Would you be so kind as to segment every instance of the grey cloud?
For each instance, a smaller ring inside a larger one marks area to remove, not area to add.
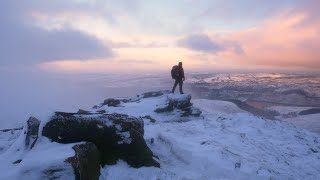
[[[210,53],[218,53],[224,51],[231,51],[237,54],[243,54],[245,53],[240,44],[240,43],[232,41],[215,41],[213,40],[208,36],[204,34],[197,34],[195,35],[191,35],[186,37],[182,39],[177,42],[178,46],[182,47],[196,51],[198,51]]]
[[[121,63],[130,64],[155,64],[155,62],[151,60],[147,60],[141,59],[142,60],[132,59],[125,59],[120,61]]]
[[[13,64],[31,64],[51,61],[55,60],[72,59],[80,59],[78,60],[93,58],[102,58],[111,57],[113,54],[112,50],[96,38],[72,29],[66,29],[58,31],[48,31],[31,25],[30,23],[33,19],[29,16],[31,11],[43,8],[49,8],[52,3],[45,5],[42,3],[36,4],[37,0],[32,0],[27,3],[23,1],[19,2],[16,0],[4,0],[0,2],[0,22],[1,26],[0,39],[0,61],[0,65]],[[62,5],[57,2],[50,10],[61,9]]]
[[[198,51],[209,52],[216,53],[224,50],[224,47],[220,45],[220,44],[213,41],[206,35],[200,34],[196,34],[198,35],[191,35],[183,39],[178,41],[178,45],[182,47]]]
[[[235,20],[244,19],[246,20],[251,19],[259,19],[268,17],[278,11],[285,8],[289,8],[293,6],[293,4],[299,2],[298,0],[270,0],[266,1],[246,0],[237,1],[233,0],[214,0],[216,1],[208,0],[202,0],[203,3],[207,4],[207,9],[197,16],[196,15],[195,19],[208,18],[217,20],[221,20],[223,21],[228,20],[228,22]]]
[[[111,47],[116,48],[155,48],[168,47],[168,45],[164,43],[152,42],[147,43],[143,42],[136,41],[133,41],[129,42],[110,42]]]
[[[245,54],[245,52],[242,47],[240,43],[235,41],[226,41],[223,43],[225,47],[226,47],[235,53],[239,55],[241,55]]]
[[[320,14],[319,8],[320,6],[320,1],[318,0],[305,0],[299,2],[297,7],[293,9],[292,9],[291,13],[293,14],[302,13],[306,15],[307,15],[303,22],[298,25],[307,25],[312,24],[314,23],[319,24]]]
[[[223,42],[217,41],[212,40],[210,37],[204,34],[197,34],[195,35],[191,35],[186,37],[182,39],[177,42],[178,46],[182,47],[196,51],[206,52],[209,53],[218,53],[223,51],[230,50],[236,53],[237,54],[244,54],[244,52],[241,46],[238,42],[227,41]]]

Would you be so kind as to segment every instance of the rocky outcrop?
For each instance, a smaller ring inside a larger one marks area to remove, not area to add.
[[[136,97],[126,98],[109,98],[104,100],[104,102],[99,105],[94,106],[93,109],[97,109],[103,106],[114,107],[119,107],[121,104],[122,103],[137,102],[141,100],[141,99],[157,97],[167,94],[169,94],[172,92],[168,91],[151,91],[153,92],[149,92],[138,95]]]
[[[152,152],[146,144],[143,137],[144,131],[144,125],[142,120],[137,118],[128,116],[123,114],[88,114],[66,113],[57,112],[44,127],[42,133],[43,136],[47,137],[53,141],[60,143],[91,142],[96,145],[101,155],[101,165],[110,164],[115,164],[120,158],[133,167],[151,166],[160,167],[160,164],[155,160]]]
[[[93,114],[89,111],[86,111],[86,110],[79,109],[77,113],[78,114]]]
[[[144,120],[147,124],[152,123],[158,123],[166,121],[181,121],[192,119],[179,117],[200,116],[201,112],[200,110],[192,106],[190,94],[174,94],[169,91],[156,91],[142,94],[129,98],[111,98],[107,99],[102,103],[89,111],[80,109],[76,112],[55,112],[55,114],[40,125],[40,121],[33,117],[29,118],[23,130],[21,135],[17,132],[15,138],[21,137],[21,141],[16,141],[14,152],[20,152],[22,154],[9,161],[17,167],[28,163],[28,159],[23,156],[27,154],[36,154],[34,146],[38,146],[36,150],[43,150],[43,146],[52,148],[46,153],[57,152],[59,148],[64,147],[67,151],[72,147],[76,155],[70,155],[62,153],[58,156],[60,162],[44,168],[38,174],[44,177],[42,179],[66,179],[72,177],[79,179],[99,179],[101,166],[116,164],[120,160],[127,162],[131,167],[138,168],[145,166],[160,167],[158,159],[149,148],[144,139]],[[0,133],[7,134],[14,132],[13,130],[2,130]],[[61,143],[60,145],[52,144],[46,140],[48,138],[54,142]],[[0,148],[0,153],[6,150],[10,147]],[[47,138],[41,138],[41,141],[37,141],[41,135]],[[150,144],[154,144],[154,138],[151,138]],[[163,116],[158,113],[165,113]],[[52,160],[48,157],[48,161]],[[40,131],[39,127],[43,128]],[[66,144],[77,143],[70,145]]]
[[[200,116],[202,112],[197,108],[193,107],[191,101],[191,96],[190,94],[176,95],[172,94],[174,95],[168,95],[167,103],[162,107],[155,109],[155,112],[158,113],[171,112],[175,110],[176,109],[180,111],[181,111],[181,117],[192,116]]]
[[[144,98],[158,97],[163,95],[166,94],[170,93],[170,91],[153,91],[151,92],[144,93],[140,95],[139,96],[139,97]]]
[[[24,134],[26,134],[25,142],[25,146],[28,148],[32,149],[37,141],[38,137],[39,137],[38,134],[39,130],[40,122],[39,120],[33,117],[30,117],[27,122],[25,129]]]
[[[86,143],[82,144],[76,145],[73,148],[75,152],[75,156],[71,157],[66,160],[66,162],[68,162],[72,165],[75,174],[76,180],[94,180],[99,179],[100,173],[100,153],[96,146],[92,143]]]
[[[116,107],[120,105],[121,101],[118,99],[111,98],[104,100],[105,101],[101,104],[103,105],[101,106],[106,105],[110,107]]]

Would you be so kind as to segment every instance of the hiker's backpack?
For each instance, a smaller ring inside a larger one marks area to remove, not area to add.
[[[176,79],[179,78],[180,74],[179,71],[179,67],[176,65],[172,67],[171,74],[172,79]]]

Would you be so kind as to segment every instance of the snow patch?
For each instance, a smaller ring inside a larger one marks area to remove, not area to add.
[[[117,132],[117,134],[121,136],[122,140],[117,142],[119,143],[117,144],[131,144],[132,140],[129,132]]]

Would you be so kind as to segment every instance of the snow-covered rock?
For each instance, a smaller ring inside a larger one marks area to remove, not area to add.
[[[20,135],[23,128],[15,128],[13,129],[8,129],[0,130],[0,155],[5,152],[6,152],[19,136]]]
[[[40,121],[37,119],[33,117],[30,117],[27,122],[26,125],[24,133],[26,134],[26,138],[25,143],[26,147],[32,149],[37,141],[38,137],[39,137],[38,133],[39,131]]]
[[[151,166],[160,167],[159,163],[154,159],[153,154],[146,144],[143,137],[144,131],[144,124],[141,119],[123,114],[88,114],[68,113],[56,112],[55,114],[43,128],[42,135],[56,142],[65,144],[69,143],[86,142],[91,142],[95,144],[101,153],[101,163],[103,167],[106,164],[115,164],[120,159],[124,160],[133,167]]]
[[[74,152],[71,148],[76,144],[70,144],[64,145],[56,143],[50,142],[47,138],[40,136],[31,150],[30,146],[26,146],[26,134],[23,132],[27,132],[26,125],[23,130],[20,131],[20,135],[16,136],[15,134],[7,133],[6,135],[7,139],[9,139],[14,142],[7,147],[5,151],[0,154],[0,179],[2,180],[11,179],[9,180],[30,179],[38,180],[43,179],[74,179],[74,173],[71,165],[64,161],[68,158],[74,156]]]
[[[121,98],[111,99],[107,99],[99,105],[95,105],[93,109],[97,112],[103,111],[108,112],[122,113],[130,115],[137,117],[141,117],[152,121],[155,119],[152,117],[160,117],[161,121],[174,121],[187,120],[193,117],[199,117],[201,114],[201,110],[193,106],[191,102],[191,94],[174,94],[169,91],[156,91],[142,94],[135,97]],[[115,106],[113,102],[117,102]],[[108,104],[112,104],[111,106]]]

